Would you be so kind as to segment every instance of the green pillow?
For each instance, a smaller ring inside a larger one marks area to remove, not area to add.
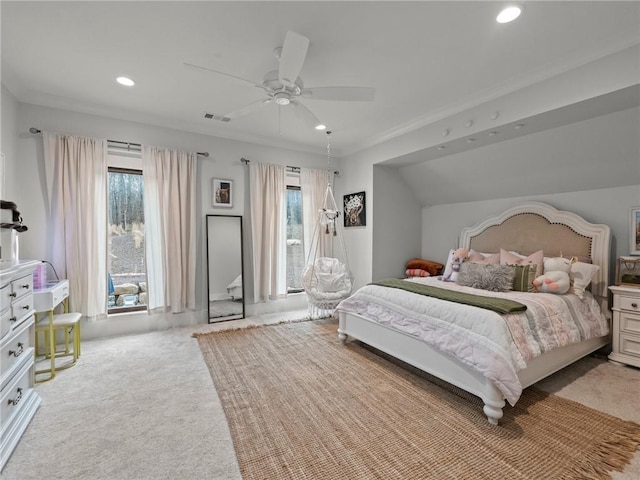
[[[526,265],[516,265],[512,267],[516,270],[515,271],[513,283],[513,290],[523,292],[535,292],[535,288],[532,282],[536,277],[536,271],[537,265],[533,264],[528,264]]]

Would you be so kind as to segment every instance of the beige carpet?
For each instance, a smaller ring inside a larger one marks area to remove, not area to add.
[[[419,479],[423,478],[526,479],[555,479],[610,478],[610,472],[623,469],[640,443],[640,425],[617,418],[534,388],[527,389],[515,408],[507,407],[500,427],[489,426],[483,413],[480,400],[456,389],[431,382],[376,355],[355,342],[341,345],[335,335],[335,322],[320,321],[289,324],[200,335],[198,340],[227,417],[243,479]]]

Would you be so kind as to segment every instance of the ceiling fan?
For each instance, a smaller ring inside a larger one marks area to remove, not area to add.
[[[312,100],[351,101],[373,101],[375,94],[375,89],[371,87],[323,87],[305,88],[302,80],[299,76],[306,56],[309,43],[309,39],[293,31],[287,31],[283,46],[275,49],[274,54],[279,62],[278,69],[267,72],[261,83],[205,67],[189,63],[183,63],[187,67],[223,75],[264,90],[266,97],[227,114],[222,117],[223,121],[229,121],[249,114],[271,103],[284,107],[291,106],[294,114],[311,127],[321,130],[327,129],[325,125],[306,107],[298,100],[302,98]]]

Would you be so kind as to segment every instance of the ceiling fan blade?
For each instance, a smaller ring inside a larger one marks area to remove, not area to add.
[[[251,103],[244,107],[234,111],[225,115],[225,117],[232,120],[249,114],[255,111],[268,104],[272,101],[272,98],[265,98]]]
[[[351,101],[373,101],[375,97],[375,88],[369,87],[318,87],[316,88],[309,88],[303,89],[301,95],[305,98],[316,100]]]
[[[285,85],[292,85],[296,80],[302,68],[306,55],[309,44],[309,39],[293,31],[288,31],[285,37],[285,41],[280,54],[279,63],[279,81]]]
[[[295,100],[292,100],[289,104],[293,106],[293,111],[295,115],[309,125],[310,127],[315,128],[320,125],[324,125],[309,109],[302,104]]]
[[[187,63],[186,62],[182,64],[189,68],[195,69],[197,70],[204,71],[221,75],[229,77],[242,82],[247,83],[255,87],[262,88],[262,85],[258,82],[257,82],[233,75],[223,72],[219,71],[209,68],[193,64]]]

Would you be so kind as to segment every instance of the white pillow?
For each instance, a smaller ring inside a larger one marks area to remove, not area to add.
[[[584,292],[591,282],[592,279],[595,274],[600,268],[599,266],[581,262],[575,262],[571,264],[570,276],[573,287],[573,291],[580,299],[584,298]]]
[[[345,283],[346,277],[346,273],[317,273],[318,279],[318,286],[320,291],[325,292],[337,292],[346,289],[346,285]]]

